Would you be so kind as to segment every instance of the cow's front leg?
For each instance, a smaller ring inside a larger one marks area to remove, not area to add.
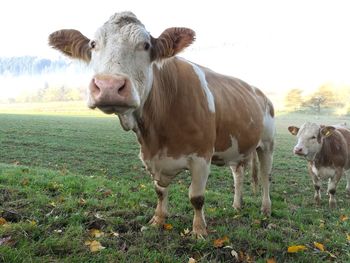
[[[318,205],[320,205],[321,201],[321,194],[320,190],[321,186],[321,182],[319,178],[312,170],[312,164],[310,161],[308,164],[308,168],[309,174],[313,182],[314,188],[315,189],[314,196],[315,203]]]
[[[209,175],[210,169],[210,164],[203,158],[194,158],[189,162],[189,166],[192,177],[191,184],[189,188],[189,198],[192,205],[194,209],[193,230],[193,234],[197,236],[197,237],[201,237],[207,235],[207,231],[203,208],[204,204],[204,196],[206,184]]]
[[[152,225],[157,226],[163,226],[168,215],[167,207],[168,203],[168,187],[163,187],[159,185],[157,181],[154,181],[156,194],[157,192],[158,201],[154,216],[152,218],[149,223]]]
[[[336,168],[335,175],[331,178],[329,179],[328,186],[329,200],[329,207],[333,209],[334,208],[336,207],[336,200],[335,195],[336,191],[336,187],[340,179],[343,174],[343,170],[342,168],[338,168],[337,170]]]

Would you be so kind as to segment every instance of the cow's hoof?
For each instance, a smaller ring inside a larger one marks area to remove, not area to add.
[[[331,209],[335,209],[337,205],[336,202],[337,201],[330,201],[329,204],[329,208]]]
[[[240,211],[242,207],[242,204],[237,202],[237,203],[234,202],[232,206],[236,211]]]
[[[346,191],[346,196],[349,197],[350,197],[350,188],[347,188]]]
[[[196,228],[196,229],[194,228],[192,232],[192,235],[197,239],[204,239],[208,234],[206,228]]]
[[[263,207],[262,206],[261,211],[264,216],[269,216],[267,217],[271,216],[271,207]]]
[[[315,204],[318,206],[322,205],[321,204],[321,199],[319,197],[315,197],[314,201],[315,199]]]
[[[156,215],[154,215],[150,221],[149,220],[149,224],[152,226],[161,227],[165,224],[165,217],[161,217]]]

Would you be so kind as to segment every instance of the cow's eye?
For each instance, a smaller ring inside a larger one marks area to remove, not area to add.
[[[145,42],[143,48],[144,46],[144,50],[147,51],[149,50],[150,46],[151,45],[147,42]]]
[[[92,49],[96,47],[96,40],[95,42],[94,40],[90,42],[90,46]]]
[[[309,139],[316,139],[316,136],[313,136]]]

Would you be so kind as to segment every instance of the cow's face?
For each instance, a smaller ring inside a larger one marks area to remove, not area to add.
[[[293,150],[294,154],[304,157],[310,161],[314,160],[315,155],[321,150],[324,138],[330,136],[334,130],[334,127],[330,126],[321,126],[315,123],[305,122],[300,128],[293,126],[288,127],[289,132],[293,135],[297,135],[297,143]]]
[[[303,124],[300,128],[294,127],[289,127],[288,129],[292,134],[297,136],[297,143],[294,148],[293,151],[296,155],[304,157],[308,160],[313,160],[316,154],[321,148],[320,130],[320,126],[314,123],[310,123],[308,122]]]
[[[171,28],[167,29],[157,38],[153,38],[147,31],[142,23],[137,19],[135,15],[129,12],[124,12],[113,15],[102,27],[98,29],[93,39],[89,39],[76,30],[62,30],[52,33],[49,38],[50,45],[59,50],[70,57],[80,59],[90,63],[95,73],[90,82],[88,91],[89,95],[88,104],[90,108],[98,108],[107,113],[125,114],[139,108],[146,99],[149,92],[152,86],[152,63],[175,55],[193,42],[195,33],[191,29],[183,28]]]

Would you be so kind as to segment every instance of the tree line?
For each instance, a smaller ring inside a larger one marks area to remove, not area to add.
[[[285,98],[285,106],[286,110],[291,111],[296,111],[311,110],[318,114],[320,114],[322,110],[330,110],[339,109],[342,113],[346,114],[350,114],[350,88],[349,86],[337,88],[330,84],[326,84],[321,86],[314,92],[306,96],[303,95],[303,90],[296,88],[290,90],[287,94]]]
[[[45,58],[40,58],[36,56],[22,56],[20,57],[0,57],[0,75],[9,74],[7,75],[17,76],[26,74],[31,75],[42,74],[55,71],[66,68],[69,64],[65,60],[61,59],[57,60],[52,60]]]

